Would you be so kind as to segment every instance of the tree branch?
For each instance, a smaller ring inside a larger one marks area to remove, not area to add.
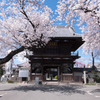
[[[22,51],[26,48],[23,47],[20,47],[20,48],[10,52],[5,58],[1,58],[0,61],[0,65],[5,63],[9,61],[11,59],[12,59],[13,56]]]

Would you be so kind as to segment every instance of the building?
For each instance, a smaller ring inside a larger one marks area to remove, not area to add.
[[[19,72],[18,77],[21,79],[20,82],[23,81],[24,81],[28,82],[30,79],[30,74],[29,76],[30,72],[29,74],[30,68],[30,64],[27,62],[23,63],[18,65],[19,69]]]
[[[8,76],[9,76],[9,73],[6,73],[6,68],[4,65],[3,70],[3,76],[2,81],[12,80],[12,81],[16,82],[20,82],[24,81],[28,82],[30,79],[30,74],[29,76],[30,72],[29,74],[30,68],[30,64],[27,62],[24,63],[16,65],[13,67],[12,66],[12,71],[10,79]]]
[[[75,52],[84,42],[82,39],[81,35],[77,34],[71,26],[66,26],[68,27],[62,26],[57,26],[56,32],[50,37],[51,39],[47,44],[45,47],[39,48],[33,48],[32,50],[34,54],[34,55],[29,56],[30,64],[31,64],[30,75],[30,80],[35,80],[36,77],[39,77],[39,80],[46,81],[72,81],[74,80],[74,76],[73,69],[74,61],[79,58],[78,51],[77,53]]]
[[[89,78],[91,77],[92,79],[91,75],[92,73],[91,72],[91,68],[74,68],[73,72],[74,74],[74,81],[77,82],[82,82],[83,80],[82,76],[83,78],[83,71],[86,71],[90,77]]]

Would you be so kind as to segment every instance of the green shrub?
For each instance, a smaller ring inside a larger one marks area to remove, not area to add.
[[[99,74],[96,67],[94,66],[92,66],[92,70],[94,82],[100,83],[100,79]]]
[[[0,65],[0,76],[4,75],[3,74],[3,67],[2,69],[3,65]]]
[[[8,83],[15,83],[11,80],[7,80]]]
[[[56,74],[55,79],[57,79],[57,75]]]
[[[85,85],[96,85],[96,83],[88,83]]]
[[[93,78],[95,82],[100,83],[100,77],[98,75],[94,75]]]

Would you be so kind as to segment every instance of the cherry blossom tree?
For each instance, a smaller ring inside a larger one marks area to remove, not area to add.
[[[98,55],[99,57],[100,53],[100,0],[59,0],[57,7],[57,11],[59,15],[57,18],[57,19],[61,21],[63,20],[67,23],[72,25],[77,22],[79,24],[77,24],[80,28],[84,34],[83,33],[83,38],[85,41],[85,42],[82,48],[83,48],[84,52],[89,53],[91,54],[93,51],[94,55]]]
[[[7,55],[5,55],[5,57],[0,59],[0,64],[4,63],[10,60],[13,56],[22,51],[26,49],[29,49],[33,47],[39,47],[43,46],[50,40],[49,36],[51,35],[54,30],[53,26],[52,25],[54,20],[53,19],[51,15],[52,15],[52,10],[48,7],[43,5],[44,0],[1,0],[0,5],[0,54],[5,54],[6,51],[10,49],[13,50]]]

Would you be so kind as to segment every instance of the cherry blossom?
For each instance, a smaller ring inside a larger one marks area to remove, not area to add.
[[[82,48],[83,48],[84,52],[89,53],[94,52],[94,54],[99,55],[100,55],[100,51],[99,53],[100,47],[100,0],[59,0],[57,7],[57,8],[56,12],[60,15],[56,18],[61,21],[64,20],[67,24],[71,24],[72,26],[76,20],[78,24],[76,25],[80,26],[80,28],[84,34],[83,33],[83,38],[85,42]]]
[[[5,54],[6,51],[10,49],[17,52],[13,52],[14,55],[19,52],[25,50],[23,49],[28,49],[34,47],[40,47],[45,45],[50,39],[51,38],[49,38],[53,31],[54,31],[53,22],[54,21],[51,15],[52,15],[52,10],[48,7],[43,5],[44,0],[9,0],[2,0],[0,3],[0,52],[1,54]],[[11,58],[9,57],[8,57],[9,59]]]

